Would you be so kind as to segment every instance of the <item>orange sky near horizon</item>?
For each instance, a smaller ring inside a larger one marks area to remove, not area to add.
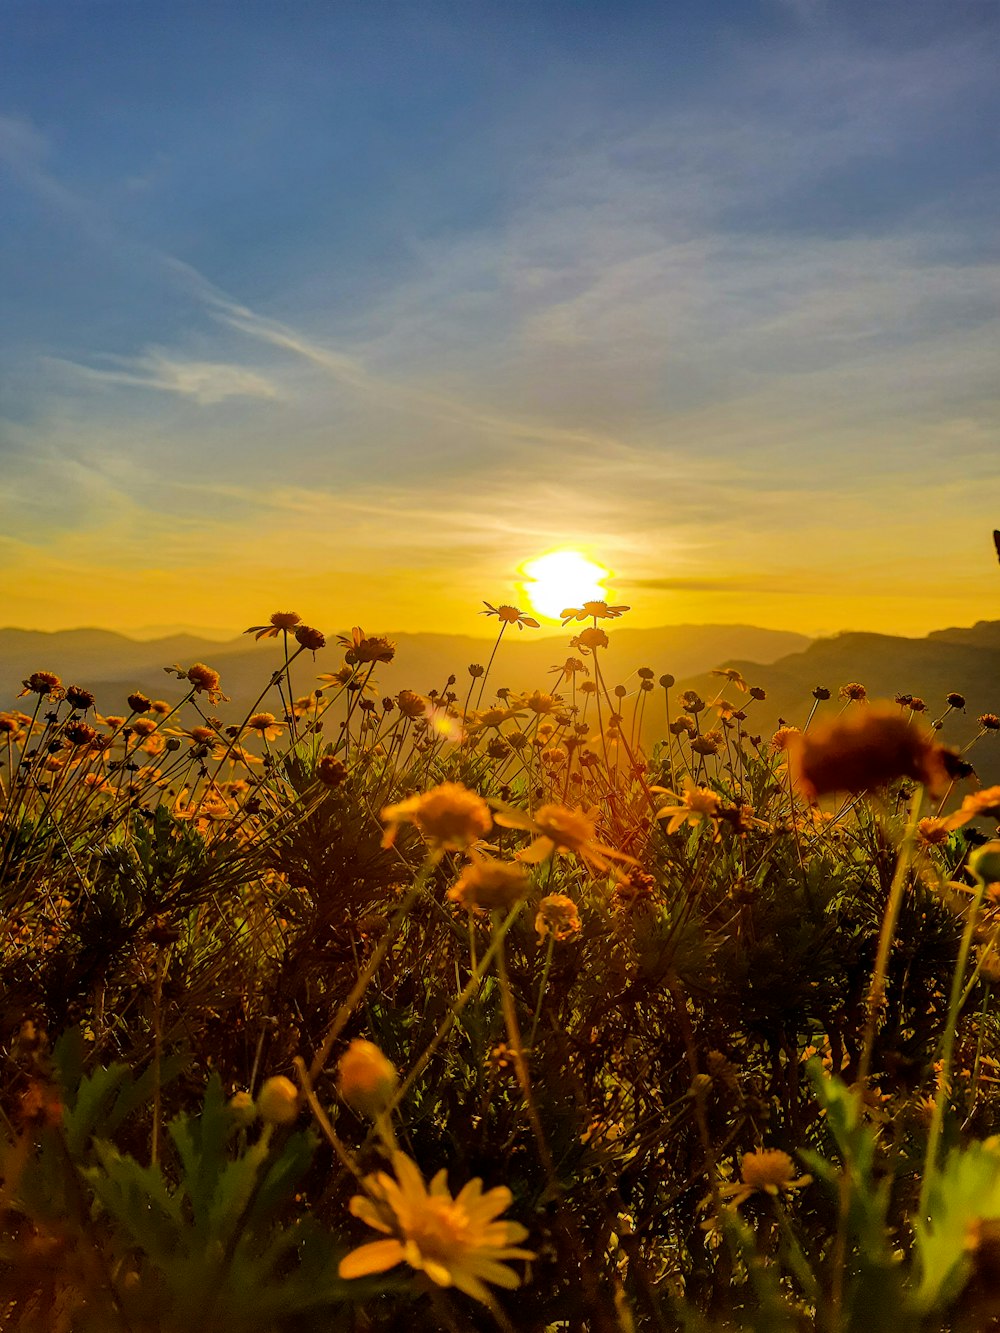
[[[140,639],[181,631],[227,640],[280,609],[295,610],[330,635],[358,622],[369,632],[429,632],[494,637],[496,621],[482,614],[484,601],[512,603],[538,618],[541,634],[562,634],[559,621],[535,607],[522,567],[508,566],[500,577],[482,562],[477,569],[381,569],[357,573],[276,572],[233,556],[234,573],[224,567],[162,570],[154,567],[115,566],[89,570],[81,566],[20,571],[4,601],[4,626],[50,631],[86,627],[106,628]],[[1000,577],[980,532],[979,574],[908,581],[898,575],[891,586],[876,566],[870,572],[802,571],[794,573],[735,578],[727,589],[725,574],[668,578],[630,576],[626,565],[604,584],[609,602],[629,604],[631,611],[616,624],[638,628],[687,623],[749,624],[819,637],[853,629],[920,638],[931,630],[1000,618]]]

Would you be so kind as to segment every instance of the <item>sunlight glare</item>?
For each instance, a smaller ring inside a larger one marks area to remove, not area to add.
[[[574,550],[551,552],[527,562],[523,568],[525,592],[535,613],[558,621],[564,609],[580,606],[586,600],[607,600],[607,592],[601,583],[610,576],[610,571]]]

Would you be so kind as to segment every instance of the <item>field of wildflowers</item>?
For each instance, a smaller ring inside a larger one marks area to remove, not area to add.
[[[563,613],[568,640],[546,681],[520,695],[502,687],[504,634],[538,627],[515,607],[486,605],[500,629],[489,660],[381,698],[377,675],[396,647],[357,628],[334,645],[290,611],[257,626],[263,688],[245,717],[227,718],[224,680],[205,663],[167,667],[162,698],[102,699],[42,668],[0,719],[0,1328],[55,1333],[148,1333],[517,1329],[525,1332],[979,1330],[1000,1326],[1000,1030],[991,990],[1000,980],[1000,789],[977,782],[976,753],[997,742],[1000,718],[987,713],[961,754],[947,740],[964,699],[871,701],[860,682],[817,685],[796,724],[761,737],[753,719],[764,693],[731,668],[718,670],[716,696],[703,700],[651,666],[620,682],[609,677],[604,654],[625,607],[591,601]]]

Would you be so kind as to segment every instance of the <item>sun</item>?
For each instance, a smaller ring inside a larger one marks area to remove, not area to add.
[[[580,606],[586,600],[606,600],[608,594],[602,584],[610,575],[610,571],[574,550],[552,552],[533,559],[523,566],[524,589],[534,612],[557,621],[564,609]]]

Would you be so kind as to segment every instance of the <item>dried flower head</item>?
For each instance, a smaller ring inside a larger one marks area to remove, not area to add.
[[[850,702],[862,702],[866,700],[867,696],[867,691],[864,685],[857,682],[851,682],[841,687],[838,693],[840,699]]]
[[[956,692],[951,692],[947,694],[946,699],[949,708],[962,710],[964,711],[966,704],[966,699],[963,694]]]
[[[472,1179],[453,1199],[448,1189],[445,1170],[438,1171],[428,1188],[416,1163],[398,1150],[391,1155],[395,1178],[382,1170],[364,1179],[365,1194],[351,1198],[350,1213],[389,1238],[359,1246],[339,1262],[339,1277],[349,1279],[383,1272],[404,1262],[442,1288],[455,1287],[484,1304],[492,1303],[486,1282],[513,1289],[520,1285],[520,1279],[502,1260],[534,1258],[533,1253],[517,1247],[529,1234],[520,1224],[496,1220],[514,1198],[505,1186],[483,1192],[481,1178]]]
[[[679,702],[682,708],[687,712],[692,714],[696,714],[704,710],[706,707],[705,701],[693,690],[688,690],[681,693]]]
[[[297,642],[301,647],[314,653],[326,646],[326,639],[324,634],[316,628],[304,625],[298,625],[294,631],[294,636]]]
[[[1000,716],[992,713],[985,713],[979,716],[978,723],[983,730],[996,731],[1000,730]]]
[[[63,734],[72,746],[79,747],[91,745],[97,738],[97,730],[83,721],[68,722]]]
[[[44,670],[32,673],[22,681],[23,689],[18,697],[31,693],[36,693],[42,698],[54,696],[61,692],[61,681],[59,675]]]
[[[86,711],[95,706],[96,700],[94,695],[90,690],[74,685],[66,688],[65,697],[74,710]]]
[[[557,941],[564,941],[581,930],[581,922],[577,907],[573,900],[563,893],[546,895],[540,902],[535,921],[535,928],[540,941],[550,935]]]
[[[316,777],[324,785],[330,788],[336,788],[342,785],[346,781],[348,774],[347,766],[340,760],[331,755],[325,755],[319,761],[316,768]]]
[[[141,692],[136,691],[127,696],[127,702],[132,712],[136,714],[143,714],[147,712],[151,709],[151,700]]]

